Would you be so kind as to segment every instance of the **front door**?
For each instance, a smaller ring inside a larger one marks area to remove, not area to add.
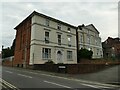
[[[63,52],[59,51],[57,53],[57,62],[59,63],[63,63],[62,58],[62,53]]]

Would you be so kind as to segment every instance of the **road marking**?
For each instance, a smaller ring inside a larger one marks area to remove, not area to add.
[[[85,84],[80,84],[82,85],[95,88],[99,88],[93,85]]]
[[[46,81],[46,80],[43,82],[48,83],[59,86],[66,88],[71,88],[71,87],[59,84],[52,82]]]
[[[68,80],[77,81],[83,83],[91,85],[90,84],[94,85],[92,84],[104,86],[106,87],[117,88],[120,86],[116,85],[107,84],[103,83],[105,84],[93,81],[89,81],[80,79],[79,80],[74,78],[70,78],[58,76],[45,74],[36,73],[32,71],[23,71],[21,72],[26,72],[35,74],[47,76],[52,77],[63,79]],[[17,70],[17,69],[15,70],[20,71],[22,70]],[[41,71],[36,71],[39,72],[43,72]],[[54,74],[53,72],[52,74]]]
[[[5,72],[12,73],[14,72],[9,71],[5,71]]]
[[[3,89],[4,88],[8,88],[6,86],[2,84]]]
[[[33,78],[30,76],[21,74],[17,74],[17,75],[29,78]]]
[[[114,87],[115,88],[120,86],[108,84],[99,83],[99,82],[88,81],[79,79],[80,80],[73,78],[69,78],[58,76],[45,74],[36,73],[31,71],[30,73],[36,74],[41,75],[52,77],[58,78],[62,79],[69,80],[77,81],[82,83],[91,84],[99,85],[103,86]],[[24,72],[28,72],[29,73],[28,71],[22,71]],[[42,71],[37,71],[40,72]],[[53,72],[52,74],[54,74]],[[20,70],[19,69],[19,71],[20,71]]]
[[[1,83],[0,84],[1,88],[3,86],[4,88],[8,88],[6,86]]]
[[[14,90],[20,90],[16,87],[15,86],[0,78],[0,82],[2,82],[3,83],[3,86],[4,88],[8,88],[6,86],[8,86],[10,88]],[[7,85],[5,86],[5,85]]]
[[[16,88],[16,87],[6,81],[2,79],[2,81],[3,83],[11,88]]]
[[[78,79],[70,78],[63,77],[51,75],[43,74],[39,74],[41,75],[53,77],[63,79],[77,81],[85,84],[92,85],[90,84],[94,85],[93,84],[97,85],[101,85],[98,87],[102,86],[100,87],[106,87],[106,88],[108,87],[111,88],[109,87],[114,88],[120,87],[116,85],[106,84],[101,83],[97,82],[93,82],[79,79],[78,81]]]
[[[3,88],[7,88],[7,87],[3,85],[2,84]]]
[[[111,87],[100,86],[96,85],[84,84],[80,84],[82,85],[95,88],[109,88]]]
[[[2,86],[2,83],[0,83],[0,86]]]
[[[34,74],[38,74],[39,73],[29,72],[30,73]]]

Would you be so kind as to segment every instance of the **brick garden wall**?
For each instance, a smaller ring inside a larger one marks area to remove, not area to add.
[[[14,57],[12,57],[14,56],[3,59],[2,64],[2,65],[7,66],[8,66],[12,67],[13,65]]]
[[[7,60],[1,63],[3,64],[1,65],[8,66],[12,67],[13,65],[12,61]]]
[[[97,72],[104,69],[108,68],[115,65],[120,65],[120,61],[105,61],[107,60],[102,61],[96,60],[97,61],[92,61],[92,62],[88,60],[89,61],[85,60],[87,61],[82,61],[81,63],[77,64],[35,64],[37,65],[27,67],[27,68],[32,69],[47,71],[52,72],[61,73],[76,74],[81,74],[88,73]],[[9,60],[5,60],[2,64],[5,66],[12,66],[12,61]],[[62,68],[58,68],[60,67],[62,66]],[[19,67],[21,67],[20,65]]]
[[[97,72],[104,69],[112,66],[117,65],[119,64],[120,66],[120,63],[115,63],[113,64],[108,64],[110,65],[102,64],[61,64],[63,65],[55,64],[46,64],[34,65],[33,69],[42,70],[52,72],[62,73],[75,74],[79,74],[88,73]],[[66,68],[59,68],[59,66],[63,66]]]

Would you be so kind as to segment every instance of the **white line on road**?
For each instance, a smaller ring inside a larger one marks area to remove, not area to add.
[[[5,85],[1,84],[1,87],[6,88],[7,88]]]
[[[10,88],[12,88],[14,90],[15,89],[16,90],[20,90],[18,88],[4,80],[0,78],[0,81],[6,85]]]
[[[12,73],[14,72],[9,71],[5,71],[5,72]]]
[[[109,88],[111,87],[100,86],[87,84],[82,84],[82,85],[94,88]]]
[[[43,82],[48,83],[59,86],[66,88],[73,88],[71,87],[59,84],[52,82],[46,81],[46,80]]]
[[[37,74],[39,73],[32,72],[28,72],[33,74]]]
[[[93,85],[86,84],[82,84],[82,85],[95,88],[99,88]]]
[[[108,84],[102,83],[91,81],[83,80],[81,79],[69,78],[58,76],[47,74],[42,74],[31,71],[21,71],[24,72],[35,74],[46,76],[51,77],[63,79],[68,80],[79,81],[77,82],[85,83],[89,85],[91,84],[100,85],[102,88],[102,86],[105,87],[109,87],[116,88],[120,86]],[[20,71],[22,70],[18,70],[16,71]],[[40,70],[39,72],[41,72]]]
[[[17,75],[29,78],[33,78],[30,76],[21,74],[17,74]]]
[[[0,86],[4,88],[8,88],[5,86],[4,86],[1,82],[0,85]]]
[[[39,74],[41,75],[53,77],[67,80],[71,80],[80,82],[84,84],[85,83],[87,85],[96,84],[95,85],[103,88],[105,87],[106,88],[111,88],[109,87],[113,88],[117,88],[119,86],[109,84],[105,84],[97,82],[88,81],[80,79],[69,78],[58,76],[51,75],[45,74]],[[95,87],[96,86],[94,86],[94,87]],[[92,86],[93,86],[93,85],[92,85]]]

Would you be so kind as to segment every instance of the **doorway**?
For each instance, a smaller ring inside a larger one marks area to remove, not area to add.
[[[63,63],[62,57],[62,53],[63,52],[59,51],[57,53],[57,62],[59,63]]]

